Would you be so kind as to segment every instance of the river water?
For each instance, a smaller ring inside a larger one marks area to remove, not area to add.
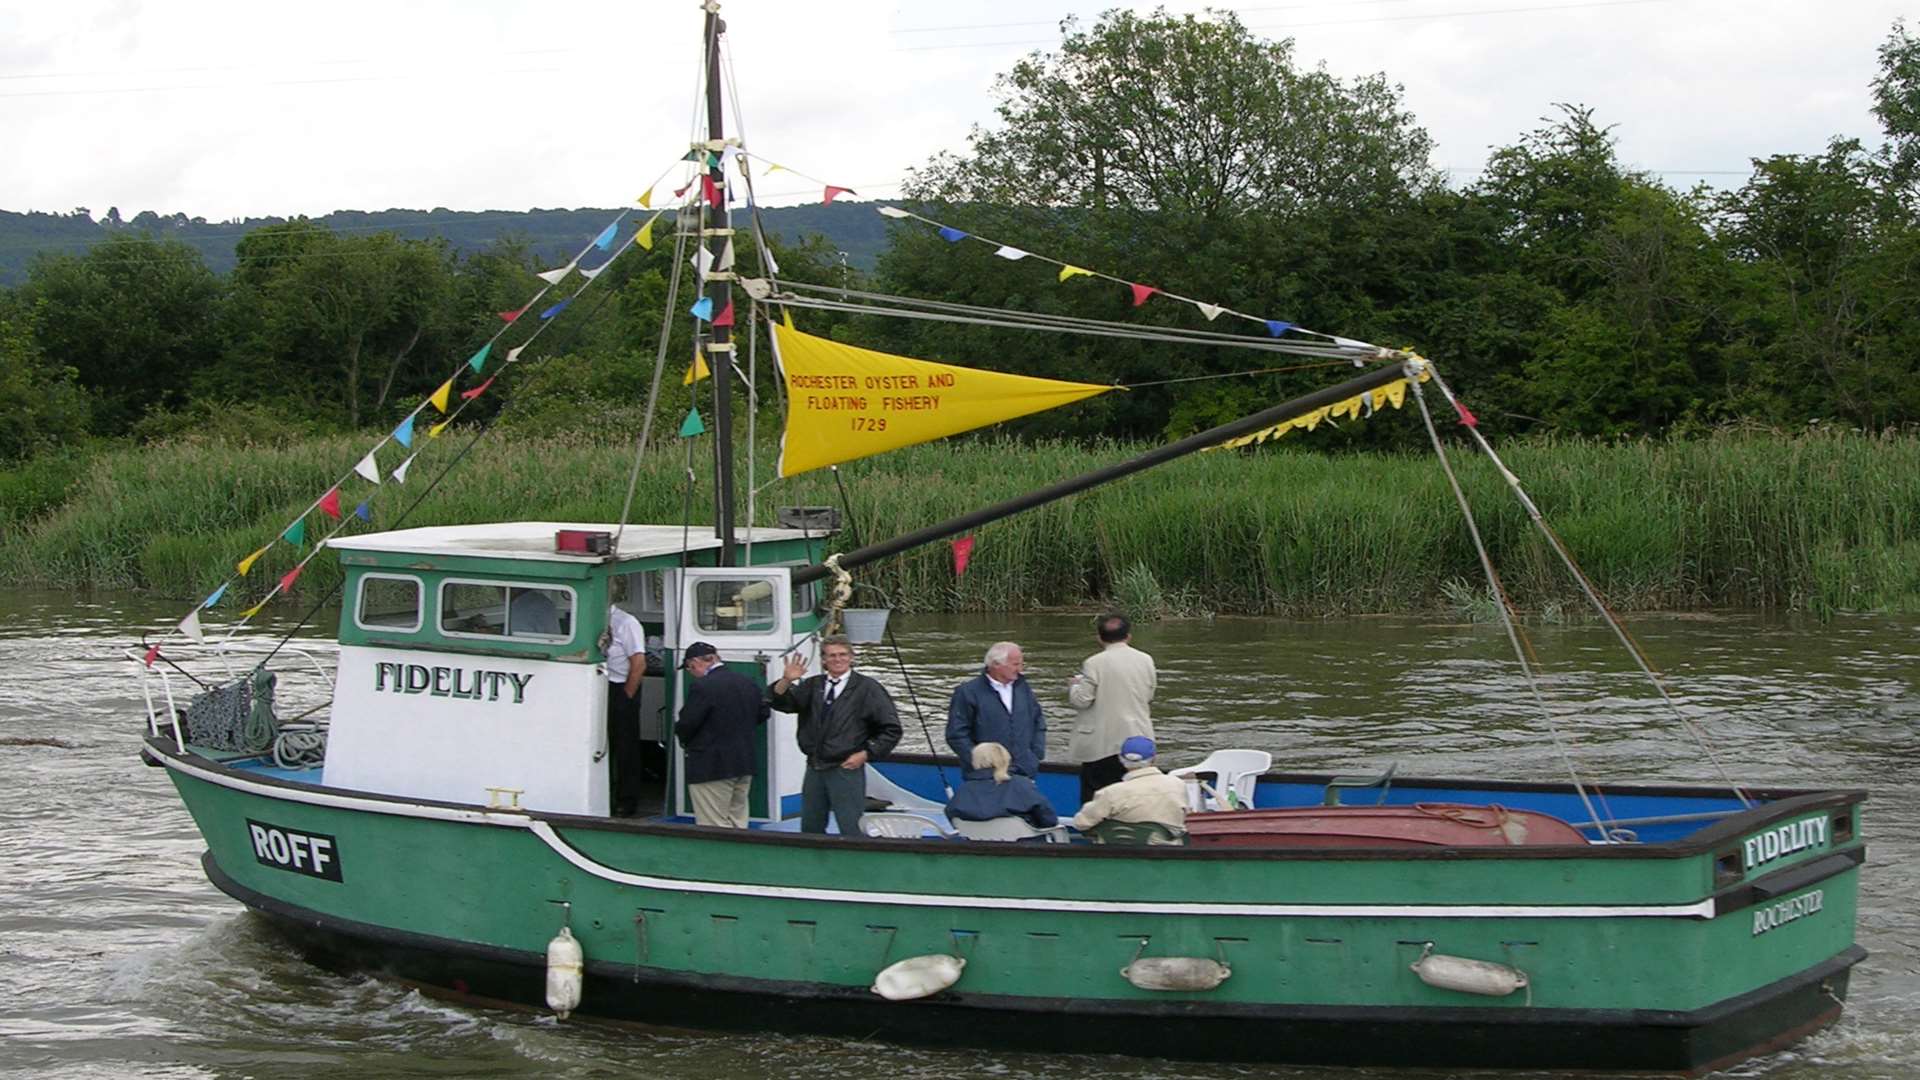
[[[141,706],[132,664],[115,656],[140,633],[176,621],[179,606],[131,594],[0,593],[0,774],[6,778],[0,813],[0,1073],[41,1077],[446,1077],[450,1076],[903,1077],[1403,1077],[1421,1074],[1193,1065],[1117,1058],[926,1050],[814,1038],[714,1036],[578,1022],[444,1004],[397,984],[310,968],[200,875],[201,842],[163,774],[138,763]],[[1698,722],[1720,766],[1746,783],[1869,788],[1860,939],[1873,955],[1856,969],[1844,1021],[1798,1048],[1740,1067],[1733,1075],[1783,1080],[1920,1076],[1920,803],[1911,790],[1920,768],[1920,618],[1844,617],[1823,625],[1748,613],[1643,617],[1631,629],[1668,673],[1679,712]],[[1567,768],[1497,629],[1434,620],[1387,618],[1298,623],[1226,618],[1143,626],[1136,642],[1159,658],[1162,692],[1155,709],[1164,757],[1177,764],[1229,745],[1270,749],[1281,767],[1360,771],[1397,763],[1404,774],[1564,778]],[[1602,625],[1535,626],[1555,719],[1587,779],[1713,780],[1719,771],[1648,688]],[[911,702],[917,697],[937,738],[948,688],[976,668],[986,645],[1004,636],[1026,646],[1030,679],[1047,702],[1094,644],[1084,616],[904,618],[897,627],[903,655],[871,647],[860,664],[894,688],[908,726],[907,748],[925,748]]]

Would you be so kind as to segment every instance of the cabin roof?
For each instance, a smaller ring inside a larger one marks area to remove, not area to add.
[[[597,558],[555,551],[555,534],[562,530],[620,533],[617,557],[623,560],[714,549],[721,544],[706,525],[686,529],[679,525],[627,525],[623,532],[612,523],[542,522],[509,522],[486,524],[422,527],[332,538],[327,545],[340,550],[429,555],[464,556],[578,563]],[[785,528],[755,528],[752,533],[755,543],[817,539],[825,534]],[[736,542],[745,542],[745,531],[737,534]]]

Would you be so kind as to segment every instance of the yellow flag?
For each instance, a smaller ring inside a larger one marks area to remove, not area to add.
[[[431,426],[428,431],[429,438],[438,438],[451,421],[446,420]]]
[[[651,197],[654,189],[650,187],[637,200],[638,204],[644,208],[651,208]]]
[[[771,175],[776,172],[784,171],[784,167],[778,164],[769,163],[763,175]]]
[[[1091,276],[1092,272],[1086,269],[1071,265],[1065,265],[1058,274],[1058,281],[1064,282],[1075,276]]]
[[[1363,393],[1329,406],[1324,406],[1285,420],[1259,431],[1231,439],[1209,449],[1235,448],[1264,442],[1271,438],[1277,438],[1292,430],[1313,431],[1324,419],[1347,417],[1363,419],[1367,414],[1362,411],[1362,401],[1367,395]],[[1396,409],[1402,406],[1408,386],[1407,380],[1403,378],[1389,383],[1370,392],[1376,411],[1383,404],[1390,404]],[[1430,376],[1423,370],[1420,376],[1423,382]]]
[[[249,619],[260,612],[266,606],[267,600],[263,600],[261,603],[240,613],[239,618],[242,620]]]
[[[652,230],[654,222],[660,215],[656,214],[645,222],[640,229],[636,237],[636,242],[644,249],[651,250],[653,245]]]
[[[255,562],[271,548],[272,543],[255,551],[241,560],[237,565],[238,573],[243,576],[247,575]]]
[[[452,378],[443,383],[428,399],[440,413],[444,414],[448,411],[452,384]]]
[[[1115,389],[1111,386],[1075,383],[994,372],[912,359],[845,345],[777,324],[772,327],[776,351],[788,391],[788,415],[779,468],[783,477],[982,427],[1064,405]]]
[[[691,386],[698,381],[710,377],[711,372],[700,350],[696,347],[692,362],[683,377],[683,385]]]

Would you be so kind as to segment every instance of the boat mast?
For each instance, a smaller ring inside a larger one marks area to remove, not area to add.
[[[721,542],[718,564],[726,567],[734,562],[734,517],[733,452],[731,441],[731,403],[733,372],[730,326],[706,324],[706,351],[713,380],[715,465],[716,535]],[[726,195],[724,162],[723,101],[721,90],[719,37],[726,31],[717,0],[705,0],[706,88],[708,121],[707,174],[715,190],[721,193],[716,205],[710,205],[712,227],[701,228],[698,242],[704,249],[710,238],[718,240],[723,251],[732,239]],[[703,288],[715,318],[731,307],[732,268],[716,269],[708,271]]]

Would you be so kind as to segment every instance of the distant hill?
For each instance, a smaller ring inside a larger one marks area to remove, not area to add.
[[[77,254],[117,232],[142,232],[183,241],[199,251],[209,267],[223,275],[235,265],[235,244],[253,229],[287,220],[275,217],[239,219],[221,222],[145,211],[123,220],[115,208],[96,221],[84,207],[68,214],[0,211],[0,286],[21,284],[33,257],[41,252]],[[456,211],[440,208],[430,210],[338,211],[315,219],[334,230],[360,232],[390,231],[407,238],[444,237],[459,251],[479,251],[501,238],[520,238],[539,256],[566,258],[578,251],[618,211],[603,209],[535,209],[527,211]],[[766,228],[786,242],[816,233],[826,236],[857,268],[870,269],[886,244],[886,219],[875,212],[871,203],[835,202],[763,210]]]

